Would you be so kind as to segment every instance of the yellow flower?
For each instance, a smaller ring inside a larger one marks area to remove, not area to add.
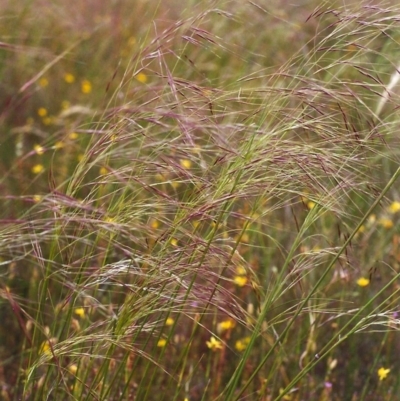
[[[128,46],[132,46],[131,47],[135,45],[136,43],[137,42],[135,37],[131,36],[128,40]]]
[[[155,229],[159,228],[160,224],[160,222],[158,220],[154,219],[152,220],[151,221],[151,225],[150,223],[151,228]]]
[[[69,83],[70,84],[74,82],[75,81],[75,77],[74,75],[70,73],[66,73],[65,75],[64,73],[64,78],[65,82]]]
[[[44,171],[44,166],[41,164],[37,164],[33,166],[31,170],[33,174],[39,174]]]
[[[378,370],[378,372],[377,373],[380,381],[384,380],[388,375],[390,371],[390,369],[386,369],[382,367]]]
[[[242,287],[246,285],[248,280],[246,276],[246,269],[242,266],[240,265],[236,267],[236,271],[237,275],[233,278],[235,284],[240,287]]]
[[[41,345],[39,350],[39,354],[42,354],[51,355],[51,347],[49,341],[44,341]]]
[[[316,203],[312,201],[308,201],[307,204],[308,209],[310,209],[310,210],[314,208],[316,204]]]
[[[39,86],[44,87],[48,86],[49,82],[47,78],[42,77],[39,81],[38,84],[39,82]]]
[[[80,307],[78,309],[77,307],[74,311],[75,314],[82,318],[85,316],[85,312],[84,308]]]
[[[68,135],[69,139],[73,140],[77,139],[79,135],[77,134],[79,133],[73,132]]]
[[[144,84],[145,83],[146,83],[148,79],[146,74],[145,74],[141,72],[142,73],[138,73],[135,77],[139,82]]]
[[[357,232],[357,233],[361,233],[365,232],[365,226],[363,225],[361,225],[358,231]]]
[[[161,348],[165,346],[167,344],[167,340],[163,338],[161,339],[159,339],[157,343],[157,347],[161,347]]]
[[[361,287],[365,287],[369,285],[370,281],[369,279],[362,277],[357,280],[357,284]]]
[[[227,320],[220,322],[217,327],[219,333],[220,332],[221,332],[229,330],[235,327],[235,321],[231,319],[227,319]]]
[[[34,150],[36,154],[41,155],[45,152],[45,150],[42,146],[37,144],[37,145],[34,146]]]
[[[237,275],[246,275],[246,269],[242,266],[240,265],[236,267],[236,271]]]
[[[242,287],[244,287],[247,283],[247,277],[245,276],[235,276],[234,278],[234,282],[237,286]]]
[[[42,196],[40,195],[34,195],[33,198],[34,203],[38,203],[42,200]]]
[[[43,117],[42,121],[44,125],[50,125],[54,122],[54,118],[49,116],[44,118]]]
[[[172,238],[170,242],[172,246],[176,247],[178,244],[178,240],[176,238]]]
[[[61,141],[57,141],[54,145],[54,149],[61,149],[66,145]]]
[[[192,165],[192,162],[190,160],[186,159],[182,159],[181,161],[180,159],[180,165],[185,169],[190,169]]]
[[[107,168],[103,166],[104,167],[101,167],[99,171],[100,175],[106,175],[108,173],[108,169]]]
[[[389,207],[389,211],[394,214],[395,213],[399,212],[400,210],[400,202],[396,201],[394,201]]]
[[[236,341],[235,345],[235,349],[240,352],[244,351],[247,347],[250,342],[250,337],[247,337],[240,339]]]
[[[40,117],[45,117],[48,113],[46,108],[42,107],[40,108],[39,108],[37,112]]]
[[[61,103],[61,107],[63,110],[67,110],[70,106],[70,102],[67,100],[63,100]]]
[[[288,394],[287,394],[282,397],[283,399],[288,401],[291,400],[291,396]],[[284,391],[281,387],[279,391],[280,395],[281,395]]]
[[[210,340],[206,342],[207,347],[212,350],[215,351],[219,349],[222,349],[223,346],[221,341],[217,340],[214,336],[211,336]]]
[[[249,243],[250,238],[248,233],[243,233],[240,240],[241,240],[241,242],[245,243]]]
[[[394,224],[392,220],[388,218],[382,218],[379,220],[379,224],[383,227],[387,229],[388,229],[392,228]]]
[[[76,364],[72,364],[68,366],[68,371],[73,374],[77,374],[76,373],[78,369],[78,366]]]
[[[81,84],[81,89],[82,93],[87,94],[89,94],[92,90],[92,86],[91,82],[87,80],[83,80]]]
[[[174,323],[174,319],[170,317],[168,317],[165,323],[167,327],[168,326],[172,326]]]
[[[52,351],[52,346],[54,346],[57,342],[57,338],[53,337],[48,340],[43,341],[39,349],[39,354],[44,355],[42,354],[49,356],[53,354]]]

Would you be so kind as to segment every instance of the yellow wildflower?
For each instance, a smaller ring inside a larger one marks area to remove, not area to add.
[[[398,201],[394,201],[389,207],[389,211],[394,214],[395,213],[399,212],[400,210],[400,202]]]
[[[160,224],[160,222],[158,220],[154,219],[153,219],[150,224],[151,228],[155,229],[159,228]]]
[[[81,89],[82,93],[87,94],[89,94],[92,90],[92,86],[91,82],[87,80],[83,80],[81,84]]]
[[[70,106],[70,102],[67,100],[63,100],[61,103],[61,107],[63,110],[67,110]]]
[[[172,326],[174,323],[174,319],[170,317],[168,317],[165,323],[167,327],[168,326]]]
[[[141,72],[142,73],[139,73],[135,76],[136,80],[143,84],[147,82],[148,78],[147,75]]]
[[[240,339],[236,341],[235,345],[235,349],[240,352],[244,351],[247,347],[250,342],[250,337],[247,337]]]
[[[76,373],[78,369],[78,366],[76,364],[72,364],[68,366],[68,371],[73,374],[77,374]]]
[[[388,218],[382,218],[379,220],[379,224],[386,229],[388,229],[392,228],[394,224],[392,220]]]
[[[44,171],[44,166],[41,164],[37,164],[33,166],[31,170],[33,174],[39,174]]]
[[[234,278],[234,282],[237,286],[242,287],[244,287],[247,283],[247,277],[243,276],[235,276]]]
[[[219,333],[225,331],[227,331],[235,327],[235,321],[231,319],[228,319],[223,321],[218,324],[217,329]]]
[[[66,73],[65,75],[64,73],[64,78],[65,82],[69,83],[70,84],[74,82],[75,81],[75,77],[74,75],[70,73]]]
[[[54,118],[49,116],[45,117],[42,120],[43,124],[46,125],[50,125],[54,122]]]
[[[242,266],[240,265],[236,267],[236,273],[239,275],[246,275],[246,269]]]
[[[83,318],[85,316],[85,312],[84,308],[80,307],[79,308],[75,308],[74,313],[80,317]]]
[[[237,275],[234,278],[234,282],[237,286],[242,287],[246,285],[248,280],[246,276],[246,269],[242,266],[240,265],[236,267],[236,271]]]
[[[66,145],[61,141],[57,141],[54,145],[54,149],[61,149]]]
[[[37,145],[34,146],[34,150],[36,154],[41,155],[45,152],[45,150],[42,146],[37,144]]]
[[[77,134],[79,133],[73,132],[68,135],[69,139],[73,140],[77,139],[79,135]]]
[[[42,107],[40,108],[39,108],[37,112],[40,117],[45,117],[48,113],[46,108]]]
[[[49,341],[43,341],[41,345],[39,350],[39,354],[42,354],[51,355],[51,347]]]
[[[384,380],[388,375],[390,373],[390,369],[386,369],[382,367],[380,368],[379,369],[377,373],[380,381]]]
[[[178,244],[178,240],[176,238],[172,238],[170,242],[172,246],[176,247]]]
[[[39,86],[44,87],[48,86],[49,82],[47,78],[43,77],[39,80],[38,84],[39,82]]]
[[[108,169],[107,168],[103,166],[104,167],[101,167],[99,171],[100,175],[106,175],[108,173]]]
[[[52,346],[54,346],[57,342],[57,338],[53,337],[48,340],[43,341],[39,349],[39,354],[43,355],[48,355],[48,356],[52,355]]]
[[[361,287],[365,287],[369,285],[370,284],[370,280],[367,278],[362,277],[357,280],[357,284]]]
[[[249,243],[250,239],[249,234],[247,233],[243,233],[240,240],[241,240],[241,242],[245,243]]]
[[[192,162],[188,159],[184,159],[180,160],[180,165],[185,169],[190,169],[192,165]]]
[[[129,36],[128,42],[128,46],[132,46],[131,47],[135,45],[136,43],[137,42],[135,37],[131,36],[130,38]]]
[[[206,342],[207,347],[212,350],[215,351],[219,349],[222,349],[223,346],[221,341],[217,340],[214,336],[211,336],[210,340]]]
[[[167,344],[167,340],[163,338],[161,339],[159,339],[157,343],[157,347],[161,347],[161,348],[165,346]]]
[[[316,203],[312,201],[308,201],[307,204],[308,209],[310,209],[310,210],[314,208],[316,204]]]

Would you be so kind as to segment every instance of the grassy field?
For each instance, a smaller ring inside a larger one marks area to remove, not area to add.
[[[230,401],[249,400],[272,401],[386,401],[399,399],[400,259],[399,120],[400,9],[394,2],[317,2],[213,0],[195,1],[0,0],[0,120],[2,132],[0,140],[0,400],[47,400]]]

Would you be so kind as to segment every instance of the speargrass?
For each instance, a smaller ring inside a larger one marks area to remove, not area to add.
[[[397,391],[395,350],[398,334],[398,208],[397,96],[396,91],[398,58],[396,28],[400,11],[396,5],[362,3],[354,7],[315,2],[301,10],[282,2],[268,10],[260,3],[217,0],[178,7],[174,2],[160,2],[153,9],[140,0],[134,13],[126,0],[117,6],[80,4],[79,20],[63,5],[7,4],[0,46],[5,63],[1,73],[8,85],[1,97],[6,106],[0,116],[6,133],[2,149],[0,307],[2,312],[0,381],[1,397],[6,400],[233,400],[370,399],[389,400]],[[35,33],[28,39],[22,34],[30,29]]]

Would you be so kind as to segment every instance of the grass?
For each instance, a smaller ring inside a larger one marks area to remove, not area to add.
[[[398,372],[399,227],[397,69],[399,59],[397,26],[400,8],[389,3],[343,5],[314,1],[299,8],[282,0],[267,8],[261,2],[213,1],[178,3],[173,1],[156,3],[119,1],[114,3],[4,2],[0,33],[2,128],[1,156],[0,301],[0,392],[3,400],[264,400],[395,400],[399,391]]]

